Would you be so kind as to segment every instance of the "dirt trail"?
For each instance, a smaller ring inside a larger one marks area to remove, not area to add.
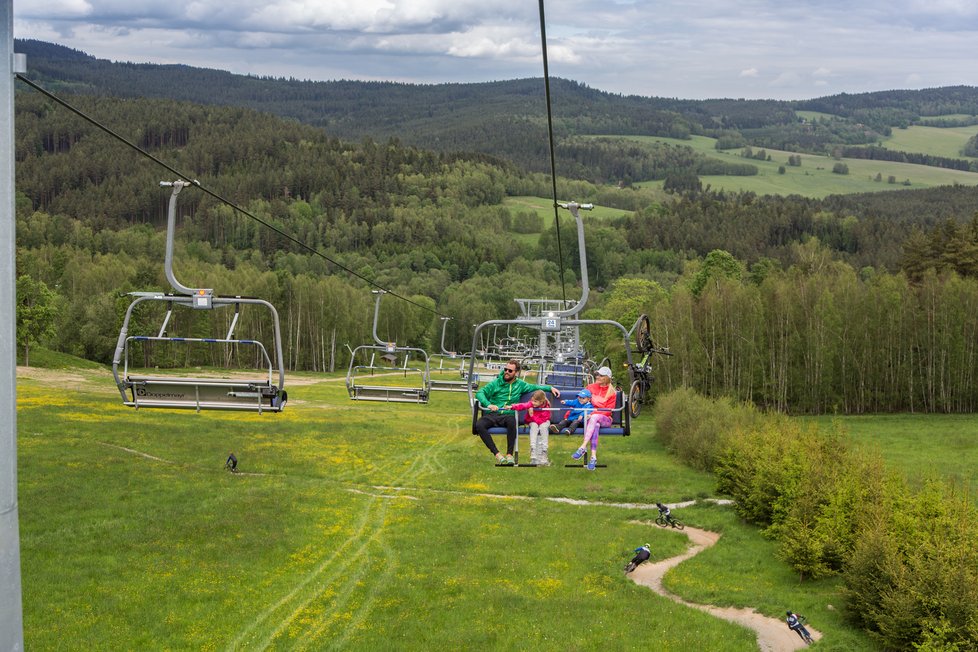
[[[756,632],[759,649],[763,652],[784,652],[802,649],[806,647],[798,635],[790,630],[783,620],[766,617],[752,609],[703,605],[689,602],[665,589],[663,579],[667,571],[716,543],[721,538],[719,534],[694,528],[688,527],[684,531],[693,545],[683,554],[653,563],[642,564],[629,575],[632,580],[682,605],[698,609],[714,616],[746,627]],[[816,641],[821,638],[821,634],[810,627],[806,627]]]

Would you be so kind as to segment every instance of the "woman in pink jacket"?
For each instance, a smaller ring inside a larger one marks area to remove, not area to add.
[[[597,464],[596,455],[598,444],[599,431],[602,426],[610,426],[612,422],[612,411],[615,407],[617,391],[613,385],[610,368],[603,366],[595,372],[595,382],[586,387],[591,393],[591,403],[595,410],[585,421],[585,432],[581,446],[572,456],[574,460],[581,459],[584,455],[590,442],[591,454],[587,466],[588,470],[594,470]]]
[[[503,409],[518,411],[526,409],[525,421],[529,427],[530,442],[531,450],[530,463],[540,466],[549,466],[548,445],[551,405],[546,396],[545,391],[537,390],[531,396],[528,402],[505,405]]]

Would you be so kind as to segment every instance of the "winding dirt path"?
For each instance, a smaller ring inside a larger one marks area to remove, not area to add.
[[[659,594],[685,606],[698,609],[716,617],[744,626],[756,632],[759,649],[763,652],[785,652],[802,649],[807,647],[796,633],[790,630],[782,620],[764,616],[753,609],[703,605],[689,602],[670,592],[663,585],[663,579],[668,570],[715,544],[720,538],[719,534],[694,528],[688,527],[683,531],[692,543],[691,547],[683,554],[653,563],[644,563],[628,575],[636,583],[647,587]],[[821,638],[821,634],[810,627],[806,627],[816,641]]]

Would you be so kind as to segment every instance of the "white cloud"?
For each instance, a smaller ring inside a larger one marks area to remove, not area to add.
[[[978,85],[975,45],[978,41],[978,3],[973,0],[892,0],[887,4],[829,0],[740,0],[702,0],[693,13],[685,0],[661,0],[655,3],[619,0],[548,0],[546,7],[550,74],[577,80],[599,89],[630,94],[691,98],[720,97],[810,97],[814,83],[822,92],[850,92],[959,84]],[[220,4],[201,0],[72,0],[16,0],[15,37],[48,39],[111,60],[174,62],[246,72],[317,79],[388,79],[431,83],[539,76],[542,72],[537,5],[525,0],[224,0]]]

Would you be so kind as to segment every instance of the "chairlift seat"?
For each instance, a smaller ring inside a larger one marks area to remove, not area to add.
[[[429,393],[422,389],[391,386],[354,385],[350,385],[349,392],[351,400],[415,403],[424,404],[428,403]]]
[[[456,381],[432,378],[429,382],[430,391],[468,392],[469,387],[476,390],[479,384],[478,381],[472,382],[461,380]]]
[[[267,379],[257,380],[248,380],[213,378],[158,377],[128,375],[123,383],[127,396],[124,405],[137,408],[180,408],[200,410],[213,409],[265,412],[279,412],[283,410],[287,401],[287,392],[281,390]]]
[[[626,405],[626,397],[623,391],[617,390],[615,407],[612,413],[612,423],[608,426],[602,426],[599,430],[599,435],[618,436],[630,436],[630,419]],[[525,422],[526,412],[522,410],[516,412],[517,420],[517,431],[519,435],[529,435],[529,427]],[[477,401],[473,406],[472,435],[479,435],[475,425],[481,415],[482,411]],[[561,405],[556,405],[552,404],[551,417],[551,424],[557,423],[560,419],[557,415],[562,415],[567,410]],[[495,426],[488,429],[489,435],[506,435],[508,430],[504,427]],[[558,388],[562,396],[574,396],[574,393],[583,388]],[[528,392],[523,394],[518,402],[521,403],[529,401],[534,392]]]

